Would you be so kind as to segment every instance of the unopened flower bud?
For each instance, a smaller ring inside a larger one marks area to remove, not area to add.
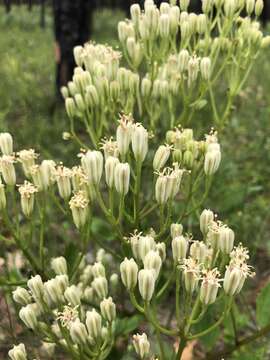
[[[163,38],[165,39],[169,37],[170,31],[170,20],[168,14],[162,14],[160,17],[160,25],[159,30],[161,38]]]
[[[116,307],[111,297],[108,298],[103,300],[100,304],[101,315],[106,321],[111,322],[116,318]]]
[[[197,288],[200,277],[200,265],[197,261],[192,258],[187,258],[189,259],[184,259],[184,264],[180,267],[183,269],[183,273],[185,288],[188,293],[193,293]]]
[[[143,162],[145,158],[148,151],[148,132],[142,125],[138,124],[134,126],[134,129],[132,135],[132,148],[136,161]]]
[[[255,7],[255,14],[258,18],[261,15],[264,7],[264,3],[263,0],[256,0]]]
[[[115,168],[118,163],[119,165],[119,159],[115,157],[111,156],[110,156],[106,159],[105,164],[105,174],[106,182],[108,186],[111,189],[113,187],[114,183],[114,178]]]
[[[62,275],[67,274],[67,264],[66,260],[62,255],[61,257],[53,258],[51,261],[51,266],[56,275]]]
[[[101,336],[102,326],[102,319],[99,313],[94,309],[92,311],[88,311],[86,314],[86,326],[89,334],[94,340],[98,340]]]
[[[200,229],[202,233],[204,236],[208,233],[209,229],[209,225],[211,224],[214,219],[214,213],[210,210],[204,209],[200,216]]]
[[[117,192],[123,196],[124,196],[128,193],[129,189],[130,177],[130,167],[128,163],[119,163],[115,166],[114,177],[114,181],[115,187]]]
[[[154,170],[158,170],[159,171],[166,163],[169,158],[170,154],[170,146],[166,145],[160,145],[155,154],[153,162],[153,166]]]
[[[200,66],[201,74],[203,79],[205,80],[209,80],[211,73],[211,61],[209,57],[205,57],[201,59]]]
[[[74,320],[76,321],[71,322],[69,332],[70,330],[70,334],[72,341],[76,344],[81,345],[85,345],[87,342],[88,336],[86,328],[84,324],[78,319]]]
[[[128,117],[123,116],[120,120],[116,132],[116,136],[117,146],[119,150],[120,155],[123,157],[127,154],[131,140],[132,132],[133,128],[132,130],[133,125],[131,119]]]
[[[197,79],[199,70],[199,62],[198,58],[194,57],[191,57],[188,63],[188,80],[189,86],[194,83]]]
[[[180,236],[174,237],[172,241],[172,251],[174,262],[176,263],[184,259],[186,256],[188,248],[188,242],[186,238],[181,235]]]
[[[66,111],[69,117],[69,118],[73,118],[75,116],[76,110],[75,102],[74,102],[73,98],[69,98],[69,97],[65,99],[65,105]]]
[[[101,152],[99,151],[93,151],[89,150],[82,156],[81,161],[82,167],[88,177],[89,182],[97,186],[100,182],[103,170],[103,156]]]
[[[219,275],[218,271],[215,269],[211,270],[209,270],[205,275],[202,282],[200,290],[200,298],[201,302],[205,305],[209,305],[215,302],[218,292],[218,290],[220,286],[218,277]]]
[[[105,269],[104,265],[100,262],[97,262],[92,266],[91,271],[94,277],[102,276],[105,277]]]
[[[255,0],[246,0],[246,10],[248,15],[251,15],[254,10],[255,4]]]
[[[44,293],[44,285],[40,276],[41,275],[37,275],[28,280],[27,284],[30,289],[33,296],[34,296],[35,300],[38,300],[42,298]]]
[[[98,297],[99,298],[101,299],[106,298],[106,297],[108,293],[108,282],[106,278],[102,276],[98,276],[100,277],[96,277],[92,282],[91,285],[95,292]]]
[[[72,286],[67,287],[64,293],[64,296],[67,301],[74,307],[81,304],[81,298],[82,294],[80,289],[76,286],[74,285],[70,285]]]
[[[125,258],[125,260],[120,264],[120,268],[121,278],[123,283],[128,290],[133,290],[137,283],[138,268],[138,266],[137,264],[133,258],[129,259]]]
[[[262,39],[261,43],[261,47],[264,48],[266,48],[270,46],[270,36],[268,36],[270,35],[266,36]]]
[[[172,225],[171,223],[170,231],[172,239],[174,239],[174,238],[182,235],[183,231],[183,226],[182,224],[174,223]]]
[[[149,270],[153,269],[155,271],[156,279],[158,278],[162,263],[162,261],[158,251],[157,251],[152,250],[148,252],[144,258],[143,262],[144,266],[145,269],[149,269]]]
[[[9,349],[8,356],[9,356],[11,360],[27,360],[27,356],[26,352],[25,345],[21,343],[21,344],[18,345],[13,347],[10,351]]]
[[[3,155],[12,155],[13,151],[13,139],[11,135],[12,134],[5,132],[7,133],[0,133],[0,148]]]
[[[137,354],[140,356],[140,359],[145,359],[149,354],[150,348],[150,344],[145,333],[144,333],[141,335],[138,334],[133,336],[133,345]]]
[[[188,8],[190,3],[190,0],[180,0],[180,7],[181,11],[187,11]]]
[[[117,273],[113,273],[110,277],[109,282],[112,289],[115,290],[117,287],[119,283],[119,275]]]
[[[73,50],[73,53],[76,65],[78,66],[82,66],[83,64],[83,60],[82,55],[84,50],[82,46],[78,45],[79,46],[75,46]]]
[[[166,244],[163,242],[159,242],[161,243],[157,243],[156,246],[156,250],[159,254],[161,258],[162,261],[165,261],[166,257]]]
[[[224,4],[224,10],[227,17],[231,17],[235,14],[237,7],[237,0],[226,0]]]
[[[67,199],[70,197],[71,193],[71,179],[72,173],[70,169],[61,165],[55,169],[54,173],[56,180],[59,193],[59,194],[63,199]]]
[[[221,152],[218,150],[215,150],[211,151],[207,151],[204,162],[204,171],[206,175],[210,176],[214,174],[218,169],[220,164],[221,158]]]
[[[98,106],[100,102],[99,95],[95,86],[93,85],[88,85],[86,89],[86,94],[85,96],[87,104],[90,108]]]
[[[6,197],[5,188],[4,183],[3,185],[0,178],[0,211],[6,208]]]
[[[142,95],[144,98],[148,98],[150,96],[152,87],[152,83],[151,80],[145,77],[142,79],[141,86],[141,91]]]
[[[13,156],[9,155],[2,155],[4,156],[0,157],[0,171],[6,184],[10,186],[14,186],[16,183],[16,174],[14,164],[15,160]]]
[[[205,243],[201,241],[195,241],[191,244],[190,249],[190,256],[200,264],[203,264],[207,256],[208,249]]]
[[[166,176],[161,175],[159,176],[158,176],[155,187],[155,196],[158,203],[159,204],[165,204],[168,200],[171,194],[168,179]]]
[[[63,300],[62,288],[58,285],[60,285],[58,278],[54,278],[49,280],[44,283],[45,296],[47,304],[50,306],[57,305],[55,304],[60,304]]]
[[[139,4],[132,4],[130,8],[130,10],[131,18],[135,25],[138,24],[141,13],[141,9]]]
[[[195,161],[194,156],[194,155],[191,151],[187,150],[184,152],[183,161],[184,165],[187,169],[191,169],[193,167],[194,159]]]
[[[156,245],[153,237],[149,235],[145,236],[140,236],[138,242],[138,253],[139,257],[143,262],[145,257],[150,251],[155,249]]]
[[[205,14],[208,14],[212,8],[213,4],[213,0],[202,0],[202,9]]]
[[[21,287],[17,287],[16,290],[13,291],[12,294],[14,301],[24,306],[30,304],[31,302],[31,296],[27,290]]]
[[[23,321],[26,326],[27,327],[31,329],[35,329],[38,323],[35,311],[34,312],[32,304],[28,304],[20,309],[19,314],[20,319]]]
[[[227,268],[225,273],[223,285],[225,293],[230,296],[234,296],[240,292],[243,286],[245,279],[245,277],[240,267],[231,265],[230,264]]]
[[[139,271],[138,276],[139,290],[141,295],[143,299],[144,300],[148,302],[150,301],[152,297],[154,292],[155,286],[156,273],[155,270],[145,269],[143,269]]]
[[[218,246],[221,251],[222,252],[226,254],[231,254],[229,253],[233,250],[234,242],[234,238],[235,236],[233,230],[228,227],[224,226],[222,227],[221,228],[219,234],[219,242]]]

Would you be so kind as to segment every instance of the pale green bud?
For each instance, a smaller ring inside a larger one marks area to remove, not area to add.
[[[54,343],[49,343],[43,342],[41,347],[41,351],[42,355],[46,356],[48,358],[52,358],[55,352],[56,344]]]
[[[51,306],[62,303],[64,299],[63,298],[63,292],[60,286],[59,281],[56,277],[45,282],[44,285],[46,301],[49,306]]]
[[[136,284],[137,284],[138,266],[134,259],[133,258],[129,259],[125,258],[123,262],[120,265],[120,272],[122,281],[125,286],[129,291],[135,288]]]
[[[100,276],[105,277],[105,269],[104,265],[100,262],[96,262],[92,267],[91,270],[92,274],[94,277],[98,277]]]
[[[28,304],[20,309],[19,314],[20,319],[23,321],[26,326],[27,327],[34,330],[36,327],[38,323],[36,314],[32,305],[34,304]]]
[[[158,176],[155,187],[155,193],[156,201],[160,204],[164,204],[167,202],[171,195],[171,188],[169,182],[169,180],[167,176],[159,175],[161,176]]]
[[[204,171],[206,175],[212,175],[218,170],[221,160],[221,154],[220,150],[216,149],[217,150],[207,151],[207,152],[205,156],[204,165]]]
[[[177,163],[181,163],[183,159],[183,155],[181,150],[179,149],[174,149],[173,152],[173,162]]]
[[[174,262],[177,263],[185,258],[186,258],[186,256],[188,248],[188,242],[186,238],[184,236],[180,235],[173,238],[172,243],[172,251]]]
[[[117,75],[117,79],[120,85],[120,86],[123,90],[127,90],[129,87],[129,85],[130,71],[125,68],[122,68],[122,67],[118,69]]]
[[[14,346],[10,351],[9,349],[8,356],[9,356],[11,360],[27,360],[27,356],[26,352],[25,345],[21,343],[22,344],[20,344],[16,346],[14,344]]]
[[[19,304],[24,306],[30,304],[32,299],[31,296],[27,290],[21,287],[17,287],[12,293],[13,298],[15,302],[19,303]]]
[[[14,164],[15,160],[13,156],[9,155],[2,155],[4,156],[0,157],[0,171],[2,174],[2,176],[6,184],[10,186],[14,186],[16,183],[16,174]]]
[[[255,7],[255,14],[258,18],[261,15],[264,7],[264,1],[262,0],[256,0]]]
[[[227,268],[225,273],[223,285],[225,293],[230,296],[234,296],[240,292],[243,286],[245,279],[245,277],[243,273],[240,268],[241,267],[230,265]]]
[[[143,260],[144,268],[147,269],[151,270],[151,269],[155,271],[155,278],[157,279],[159,275],[162,263],[162,260],[158,252],[153,250],[150,250],[146,255]]]
[[[170,19],[168,15],[169,14],[162,14],[160,17],[159,33],[160,33],[161,38],[163,38],[165,39],[169,37],[170,33]]]
[[[75,100],[76,105],[80,112],[84,112],[86,107],[85,104],[85,103],[81,94],[76,94],[74,98]]]
[[[117,287],[119,283],[119,277],[117,273],[113,273],[110,277],[109,282],[112,288],[113,289],[117,288]]]
[[[153,161],[153,166],[154,170],[160,170],[166,163],[169,158],[170,154],[170,146],[166,145],[160,145],[155,154]]]
[[[68,286],[69,284],[69,280],[67,275],[65,274],[61,275],[57,275],[55,278],[58,283],[59,288],[62,293],[64,293],[64,292]]]
[[[133,94],[137,94],[137,93],[139,89],[140,79],[139,74],[134,73],[130,72],[129,75],[129,92],[130,90]]]
[[[155,270],[145,269],[139,270],[138,277],[139,291],[143,300],[147,301],[148,302],[150,301],[153,295],[155,288],[155,284],[156,274]]]
[[[218,246],[221,251],[222,252],[226,254],[230,254],[230,253],[233,249],[234,244],[234,240],[235,236],[233,230],[228,227],[222,226],[219,232],[219,241]]]
[[[208,14],[211,10],[213,6],[213,0],[202,0],[202,9],[205,14]]]
[[[12,155],[13,151],[13,139],[10,133],[4,132],[6,133],[0,133],[0,148],[3,155]]]
[[[120,21],[118,24],[118,37],[121,43],[124,43],[127,37],[126,31],[127,25],[125,21]]]
[[[179,71],[182,73],[188,69],[189,57],[190,59],[188,50],[182,49],[184,50],[181,50],[178,56]]]
[[[182,224],[174,223],[172,225],[171,223],[170,229],[170,233],[173,240],[174,238],[182,235],[183,231],[183,226]]]
[[[117,192],[122,195],[124,196],[128,193],[129,189],[130,177],[130,167],[128,163],[119,163],[115,166],[114,177],[114,184]]]
[[[138,255],[141,260],[144,261],[145,256],[152,250],[154,250],[156,246],[155,242],[153,237],[149,235],[145,236],[140,236],[138,242]]]
[[[79,46],[75,46],[73,50],[73,53],[76,65],[81,67],[83,64],[83,57],[82,57],[84,50],[82,46],[78,45]]]
[[[95,340],[99,340],[101,336],[102,326],[102,319],[99,313],[94,309],[92,311],[88,311],[86,314],[86,325],[89,335]]]
[[[93,85],[89,85],[88,87],[87,85],[85,97],[86,102],[89,107],[97,107],[99,105],[100,101],[99,100],[99,96],[96,87]]]
[[[152,37],[156,36],[158,30],[159,24],[159,19],[160,21],[159,15],[160,17],[159,11],[156,7],[155,5],[150,5],[146,7],[145,8],[145,30],[144,28],[145,33],[144,36],[146,36],[145,39],[152,36]]]
[[[74,320],[76,321],[71,322],[69,331],[70,333],[71,338],[74,343],[80,345],[84,345],[87,343],[88,337],[87,331],[85,325],[78,319]]]
[[[197,30],[197,24],[198,16],[194,13],[190,13],[188,19],[188,21],[190,28],[191,33],[195,33]]]
[[[110,189],[114,186],[114,180],[115,168],[118,163],[119,165],[119,159],[115,157],[111,156],[110,156],[106,159],[105,164],[105,174],[106,182],[107,184]]]
[[[66,167],[59,165],[55,170],[55,176],[59,193],[59,194],[63,199],[67,199],[70,197],[71,193],[71,177],[72,173],[70,169]]]
[[[132,148],[136,161],[143,162],[145,158],[148,151],[148,133],[146,129],[141,125],[140,124],[136,124],[133,131],[132,136]]]
[[[133,129],[132,121],[127,120],[126,122],[124,118],[119,121],[119,124],[116,131],[116,138],[118,150],[122,157],[124,157],[127,153],[129,149],[129,146],[131,142],[131,138]]]
[[[126,44],[128,54],[131,60],[135,67],[137,67],[140,65],[142,58],[142,50],[140,44],[137,42],[136,42],[135,38],[131,37],[128,37]]]
[[[62,256],[60,257],[58,257],[51,260],[51,266],[56,275],[63,275],[67,274],[67,264],[66,259]]]
[[[150,349],[150,344],[145,333],[144,333],[141,335],[138,334],[133,336],[133,345],[137,354],[139,355],[140,359],[144,359],[149,355]]]
[[[224,9],[225,13],[227,17],[232,17],[235,13],[237,9],[237,0],[225,0]]]
[[[201,59],[200,66],[201,74],[203,79],[205,80],[209,80],[211,73],[211,61],[209,57],[205,57]]]
[[[84,291],[83,298],[89,302],[92,303],[90,302],[94,302],[95,297],[95,293],[93,288],[91,287],[86,287]]]
[[[251,15],[254,10],[255,4],[255,0],[246,0],[246,10],[248,15]]]
[[[217,297],[219,287],[219,283],[218,283],[215,281],[213,282],[212,283],[210,279],[209,280],[203,281],[201,285],[200,292],[200,298],[201,302],[205,305],[209,305],[215,302]]]
[[[89,150],[85,153],[87,154],[82,155],[81,160],[82,167],[88,177],[88,179],[91,184],[98,185],[100,182],[103,170],[103,156],[101,152],[99,151],[93,151]]]
[[[102,276],[98,276],[100,277],[96,277],[92,282],[91,285],[97,296],[97,297],[101,299],[106,298],[106,297],[108,293],[108,282],[106,278]]]
[[[178,6],[172,6],[169,10],[170,29],[171,34],[174,36],[176,33],[178,29],[180,18],[180,10]]]
[[[207,28],[207,18],[205,14],[200,14],[199,16],[198,14],[197,21],[197,32],[201,35],[202,35],[206,32]]]
[[[193,152],[192,152],[188,150],[184,152],[183,161],[186,168],[191,169],[193,166],[194,160],[194,156]]]
[[[0,180],[0,211],[6,208],[6,197],[5,188],[4,184],[1,183],[1,178]]]
[[[66,97],[68,98],[65,99],[65,104],[67,115],[68,113],[69,118],[73,118],[75,116],[76,110],[75,102],[74,102],[73,98]]]
[[[181,28],[180,26],[181,32],[181,38],[184,43],[187,39],[188,39],[191,34],[192,29],[191,28],[191,23],[188,21],[183,21],[181,24]]]
[[[82,293],[79,287],[74,285],[70,285],[72,286],[67,287],[64,293],[64,296],[68,303],[69,303],[74,307],[81,304],[81,301]]]
[[[38,300],[42,298],[44,293],[44,285],[40,275],[37,275],[28,280],[27,284],[35,300]]]
[[[190,256],[196,261],[200,264],[203,264],[207,256],[208,249],[205,243],[201,241],[195,241],[191,244],[190,249]]]
[[[161,2],[160,7],[160,14],[169,14],[170,9],[170,5],[166,2]]]
[[[204,209],[201,214],[200,217],[200,229],[202,233],[204,236],[208,233],[209,229],[209,225],[214,221],[214,213],[210,210]]]
[[[120,85],[118,81],[112,81],[109,86],[109,90],[110,96],[112,99],[112,100],[116,102],[119,98],[120,94]]]
[[[180,4],[180,7],[181,11],[187,11],[188,8],[190,3],[190,0],[179,0]]]
[[[108,298],[103,300],[100,304],[101,315],[106,321],[111,322],[116,319],[116,307],[111,297]]]
[[[130,8],[130,10],[131,18],[134,23],[134,24],[138,24],[141,14],[141,9],[139,4],[132,4]]]
[[[145,78],[142,79],[141,86],[141,91],[142,95],[144,98],[148,98],[150,96],[152,87],[152,83],[151,80],[145,77]]]
[[[74,95],[80,92],[77,86],[73,81],[69,81],[67,85],[68,85],[68,89],[71,96],[76,96]],[[75,108],[75,102],[74,104],[74,110]]]
[[[191,85],[197,80],[199,71],[199,59],[196,57],[192,57],[189,59],[188,66],[188,80],[189,86]]]

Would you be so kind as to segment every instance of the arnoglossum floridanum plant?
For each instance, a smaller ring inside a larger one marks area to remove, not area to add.
[[[140,123],[136,123],[131,115],[121,115],[115,135],[115,139],[103,140],[99,150],[81,150],[77,164],[70,168],[50,160],[37,161],[37,155],[34,150],[24,150],[0,157],[1,172],[6,185],[1,184],[1,202],[3,219],[12,237],[32,266],[34,276],[27,281],[27,288],[19,287],[13,293],[14,300],[23,306],[18,314],[26,326],[38,334],[45,343],[52,343],[68,352],[71,358],[94,359],[96,355],[101,359],[107,357],[114,343],[114,332],[115,306],[108,292],[109,287],[104,265],[100,262],[86,266],[84,258],[89,248],[99,245],[120,264],[121,277],[136,311],[142,313],[158,334],[181,338],[178,357],[188,339],[198,338],[211,330],[207,329],[200,333],[193,333],[192,324],[202,318],[208,307],[225,293],[224,309],[220,318],[214,326],[220,325],[229,312],[233,299],[240,291],[251,271],[246,262],[249,252],[241,246],[234,248],[234,233],[229,227],[217,220],[212,211],[204,210],[200,216],[201,241],[193,240],[191,234],[184,233],[185,220],[201,207],[209,192],[214,174],[218,169],[221,159],[221,150],[216,132],[212,130],[201,141],[195,140],[192,129],[175,128],[167,132],[164,144],[155,146],[152,135]],[[50,224],[49,206],[51,201],[64,216],[71,215],[79,236],[75,260],[69,265],[64,257],[53,258],[50,264],[56,276],[46,271],[48,264],[46,254],[51,248],[44,229]],[[175,299],[177,328],[170,329],[159,323],[157,316],[158,306],[168,297],[168,291],[176,284]],[[93,236],[92,221],[96,212],[111,229],[111,239],[114,245],[110,247],[100,233]],[[134,335],[133,341],[136,353],[142,358],[156,354],[150,351],[150,344],[145,335]],[[17,188],[14,184],[22,177],[21,172],[28,178]],[[162,338],[158,337],[160,344],[159,358],[164,359]],[[18,196],[24,218],[20,217],[16,201]],[[30,231],[22,231],[22,221],[26,221]],[[101,316],[97,311],[89,312],[89,305],[100,310]],[[93,330],[90,325],[89,314],[93,314]]]
[[[137,4],[130,6],[131,19],[119,22],[118,30],[121,52],[104,45],[91,43],[74,48],[74,55],[77,66],[74,72],[73,80],[62,90],[71,124],[71,134],[75,140],[82,144],[76,133],[77,120],[83,122],[93,145],[97,148],[100,138],[104,135],[104,131],[114,122],[119,112],[130,113],[142,119],[144,126],[153,131],[158,126],[163,132],[180,124],[185,127],[190,126],[195,117],[197,125],[205,128],[198,118],[203,108],[209,108],[212,114],[211,120],[218,129],[222,129],[228,119],[233,106],[234,99],[243,87],[261,49],[270,45],[270,36],[263,37],[258,20],[263,8],[262,0],[252,1],[229,0],[215,1],[204,0],[202,4],[202,13],[198,15],[187,11],[190,1],[180,2],[180,6],[161,2],[160,9],[151,1],[145,1],[144,10]]]
[[[123,53],[129,69],[120,64],[122,53],[107,46],[90,44],[73,49],[77,65],[72,82],[62,89],[71,126],[71,137],[79,143],[81,148],[79,158],[71,168],[50,159],[39,160],[35,149],[23,149],[14,153],[12,136],[8,133],[0,133],[0,209],[5,231],[0,240],[17,245],[31,266],[33,277],[27,280],[20,272],[17,280],[25,286],[14,289],[13,300],[21,305],[20,318],[44,343],[47,351],[53,351],[56,346],[65,350],[72,359],[102,359],[108,357],[117,336],[115,321],[123,318],[127,305],[115,292],[116,306],[110,296],[118,275],[113,274],[109,282],[107,276],[115,266],[120,266],[121,279],[135,311],[143,314],[160,348],[150,346],[151,338],[144,333],[133,335],[134,349],[139,358],[146,359],[156,355],[161,360],[167,359],[163,346],[164,335],[178,341],[179,347],[173,358],[179,359],[187,341],[200,338],[221,325],[229,313],[235,298],[252,272],[247,262],[249,252],[242,245],[234,246],[234,231],[218,220],[211,210],[203,210],[197,227],[194,220],[202,208],[210,190],[212,181],[221,161],[221,151],[217,132],[213,129],[200,140],[188,125],[203,107],[210,103],[216,128],[221,129],[229,116],[234,99],[241,89],[261,48],[269,44],[269,38],[262,35],[257,19],[262,9],[262,2],[258,0],[254,3],[234,0],[214,1],[203,1],[203,14],[197,15],[187,12],[189,1],[180,1],[180,7],[163,3],[158,10],[152,0],[146,0],[143,12],[138,5],[131,6],[131,20],[120,22],[118,30]],[[69,237],[76,244],[72,260],[56,256],[55,249],[46,235],[51,229],[51,219],[57,214],[63,221],[75,223],[74,230],[62,238],[61,246],[68,248]],[[164,325],[159,315],[160,306],[173,299],[174,304],[171,324]],[[196,327],[207,314],[209,307],[219,313],[219,318],[203,330],[196,331]],[[85,144],[76,134],[76,120],[82,121],[91,140],[91,145]],[[27,359],[25,348],[21,343],[8,353],[12,360]],[[227,88],[224,104],[217,105],[217,89],[223,86]],[[93,266],[86,265],[85,256],[97,252],[97,261]],[[96,230],[95,221],[97,217],[109,231],[108,235]],[[105,253],[114,258],[105,269],[100,260]],[[248,16],[241,18],[245,5]],[[50,257],[55,276],[49,269]],[[7,286],[13,287],[15,283],[7,282]]]

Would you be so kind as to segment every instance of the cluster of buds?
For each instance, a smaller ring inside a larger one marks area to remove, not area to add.
[[[112,298],[108,293],[108,286],[115,286],[115,279],[108,283],[105,272],[105,267],[101,262],[97,262],[92,265],[83,264],[82,270],[79,274],[79,282],[75,285],[70,282],[68,274],[68,266],[65,257],[58,257],[51,260],[51,267],[56,276],[44,282],[38,274],[27,281],[27,288],[19,287],[13,291],[13,300],[20,305],[19,317],[27,327],[38,333],[41,338],[53,344],[54,346],[49,348],[52,353],[55,347],[55,336],[58,339],[57,344],[62,346],[63,350],[72,349],[74,358],[78,358],[80,351],[78,347],[84,347],[101,355],[109,352],[113,335],[113,325],[116,318],[116,306]],[[24,346],[22,344],[14,347],[9,353],[10,359],[27,359]],[[98,257],[104,260],[106,255],[103,249],[103,255],[99,254]],[[62,337],[63,331],[69,334],[63,341]],[[53,333],[54,336],[48,338],[48,333]],[[88,308],[95,307],[91,310]],[[113,281],[114,285],[110,285]]]

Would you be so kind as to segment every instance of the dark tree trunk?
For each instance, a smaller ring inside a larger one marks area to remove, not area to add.
[[[41,28],[45,28],[46,25],[45,20],[45,0],[40,0],[41,4],[40,20],[40,26]]]
[[[4,4],[6,11],[6,13],[9,13],[11,10],[11,1],[9,0],[4,0]]]

